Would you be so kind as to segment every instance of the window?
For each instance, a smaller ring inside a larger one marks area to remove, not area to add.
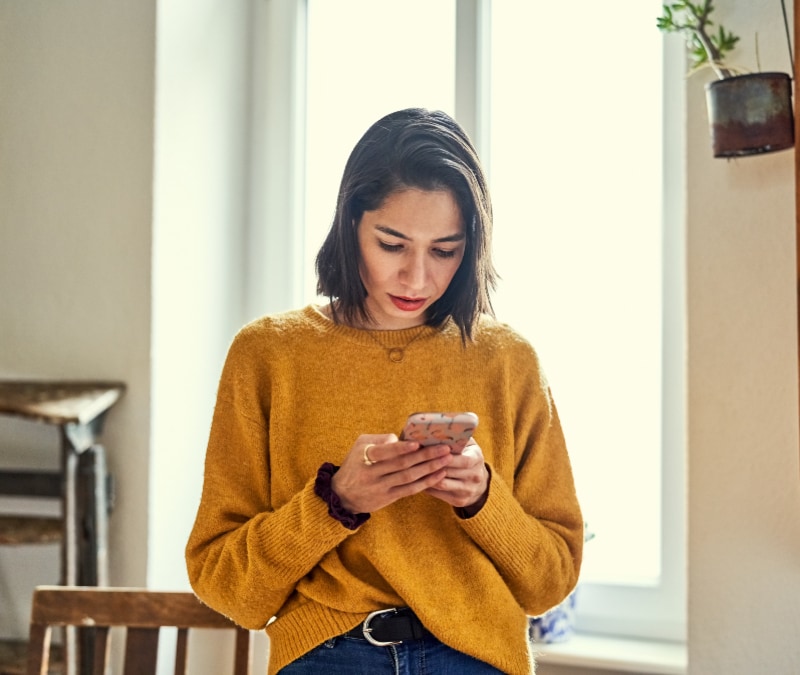
[[[647,605],[671,627],[654,629],[655,636],[680,638],[674,595],[662,592],[662,579],[680,574],[664,545],[664,518],[679,517],[673,502],[683,499],[680,491],[662,483],[664,397],[680,397],[680,382],[663,379],[665,295],[680,292],[671,276],[665,284],[663,225],[663,58],[660,38],[650,31],[661,4],[628,0],[623,11],[610,14],[601,3],[582,4],[579,23],[574,20],[574,7],[567,4],[492,3],[490,126],[491,180],[495,210],[495,257],[502,279],[496,302],[497,315],[522,331],[537,348],[552,387],[570,449],[579,494],[589,528],[596,536],[586,547],[581,590],[582,624],[601,632],[612,624],[621,632],[650,632],[635,616]],[[618,600],[624,587],[633,603]]]
[[[578,606],[580,628],[592,632],[683,640],[685,617],[683,445],[683,324],[679,188],[664,200],[664,191],[680,185],[675,157],[663,151],[680,131],[679,88],[662,102],[663,70],[678,83],[683,63],[662,62],[661,39],[654,26],[660,3],[625,0],[624,12],[609,13],[595,3],[582,4],[580,26],[568,6],[464,0],[410,0],[402,5],[372,0],[286,0],[300,8],[304,31],[304,142],[302,158],[291,156],[303,178],[294,190],[304,189],[303,247],[288,252],[303,268],[303,300],[315,301],[314,257],[331,220],[339,178],[350,149],[369,124],[391,109],[412,106],[439,108],[455,114],[475,137],[489,172],[496,218],[495,255],[502,281],[496,300],[497,315],[524,332],[539,351],[563,419],[585,516],[596,537],[587,547]],[[476,42],[476,33],[485,40],[477,52],[462,47]],[[464,87],[483,93],[483,97],[461,97]]]
[[[391,110],[414,106],[441,109],[454,115],[455,23],[455,0],[405,0],[402,9],[372,0],[308,0],[307,71],[305,221],[305,295],[308,300],[315,298],[316,279],[312,263],[329,227],[342,172],[350,151],[369,125]],[[417,49],[408,48],[412,41]]]
[[[498,314],[523,331],[537,348],[551,380],[573,458],[579,492],[589,525],[598,535],[587,550],[584,580],[653,582],[660,575],[659,532],[652,524],[660,519],[661,315],[661,97],[659,78],[648,77],[647,69],[660,71],[659,41],[642,39],[635,47],[629,42],[644,31],[628,30],[628,38],[611,39],[605,27],[598,33],[605,11],[599,4],[589,5],[581,13],[586,22],[570,22],[571,7],[562,3],[546,8],[497,2],[493,4],[491,150],[496,229],[496,262],[503,278],[497,302]],[[555,48],[546,40],[525,39],[531,27],[541,22],[554,26],[569,26],[569,42],[581,46],[574,54],[558,51],[556,69],[546,65]],[[631,48],[638,58],[625,66],[625,78],[613,77]],[[609,466],[622,471],[613,491],[608,491]],[[649,3],[631,3],[630,11],[648,18]],[[598,77],[583,77],[587,49],[591,54],[591,69]],[[636,87],[629,87],[628,76],[636,79]],[[635,531],[636,546],[629,545]]]

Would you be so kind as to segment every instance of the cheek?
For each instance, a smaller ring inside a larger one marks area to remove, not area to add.
[[[460,265],[460,260],[444,267],[437,272],[437,285],[443,293],[447,288],[454,277]]]
[[[383,266],[373,258],[363,258],[360,267],[360,275],[365,286],[368,286],[380,283],[382,276],[385,276]]]

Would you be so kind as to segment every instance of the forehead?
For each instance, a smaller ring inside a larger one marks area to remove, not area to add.
[[[361,221],[376,226],[422,231],[434,229],[438,231],[448,230],[447,235],[464,231],[463,219],[459,205],[453,194],[448,190],[426,190],[415,188],[409,188],[390,193],[377,210],[365,212]]]

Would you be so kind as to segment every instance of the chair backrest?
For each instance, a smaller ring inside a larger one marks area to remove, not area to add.
[[[251,670],[251,641],[249,632],[200,602],[192,592],[175,592],[130,588],[40,586],[34,590],[30,627],[27,675],[46,675],[48,671],[51,636],[53,627],[75,627],[92,632],[93,654],[91,658],[93,675],[105,674],[109,650],[109,631],[112,627],[125,628],[124,673],[137,675],[156,672],[159,632],[162,627],[178,628],[175,655],[175,675],[184,675],[187,671],[188,630],[193,628],[233,630],[236,635],[233,675],[249,675]]]

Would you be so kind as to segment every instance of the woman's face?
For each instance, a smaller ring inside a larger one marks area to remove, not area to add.
[[[466,240],[463,220],[454,196],[447,190],[428,191],[411,188],[389,195],[378,210],[364,212],[358,227],[358,239],[362,259],[360,273],[367,292],[366,305],[377,328],[395,330],[424,324],[427,309],[445,293],[463,258]]]

